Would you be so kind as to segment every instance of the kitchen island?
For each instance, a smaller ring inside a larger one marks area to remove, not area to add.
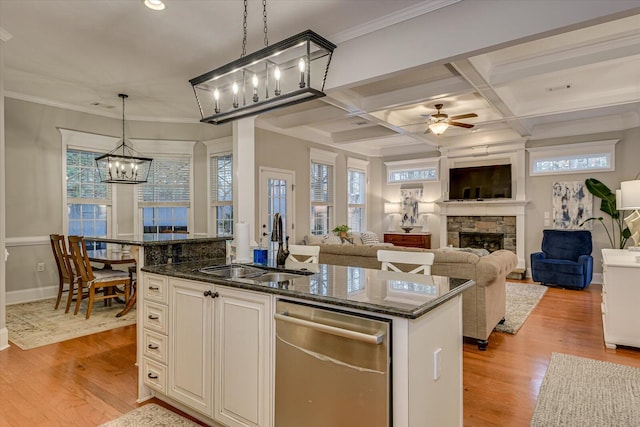
[[[275,420],[276,306],[278,301],[301,303],[358,316],[385,319],[390,323],[391,373],[389,402],[371,401],[371,405],[389,405],[389,426],[462,426],[462,356],[461,293],[475,282],[468,280],[329,265],[299,264],[286,271],[266,267],[265,277],[279,277],[287,280],[262,281],[218,276],[205,268],[225,263],[223,258],[159,265],[148,265],[142,268],[139,327],[144,337],[138,342],[140,401],[156,396],[206,422],[228,426],[270,426],[283,425]],[[292,273],[302,274],[286,276],[271,273]],[[355,425],[345,420],[345,425]]]

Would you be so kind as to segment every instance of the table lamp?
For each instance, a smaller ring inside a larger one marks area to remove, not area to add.
[[[384,213],[389,215],[389,223],[387,231],[391,232],[395,231],[395,226],[393,218],[394,215],[400,215],[401,209],[401,203],[391,202],[384,202]]]
[[[428,215],[435,213],[435,203],[431,202],[419,202],[418,209],[419,213],[422,218],[422,223],[423,225],[422,232],[428,232]]]

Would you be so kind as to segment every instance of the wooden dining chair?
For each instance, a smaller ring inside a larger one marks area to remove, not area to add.
[[[431,275],[431,266],[433,265],[435,254],[432,252],[411,252],[387,250],[377,250],[377,258],[381,263],[381,270],[389,270],[398,272],[417,273],[421,271],[426,275]],[[404,271],[400,269],[392,263],[403,264],[417,265],[419,266],[409,271]]]
[[[73,261],[83,289],[87,287],[88,293],[88,304],[86,318],[90,317],[94,302],[103,300],[106,301],[124,296],[125,304],[129,301],[131,289],[131,279],[129,273],[124,271],[118,270],[106,269],[94,270],[92,267],[88,257],[85,242],[83,236],[68,236],[71,257]],[[78,314],[81,302],[84,298],[82,292],[79,291],[74,314]],[[124,290],[120,291],[118,286],[123,286]],[[98,295],[98,290],[102,290],[102,294]]]
[[[75,269],[73,268],[63,235],[55,234],[50,234],[50,241],[59,276],[59,284],[57,296],[54,309],[58,309],[60,304],[63,293],[68,292],[65,313],[68,313],[76,290],[82,292],[82,287],[80,283],[79,278],[75,273]]]

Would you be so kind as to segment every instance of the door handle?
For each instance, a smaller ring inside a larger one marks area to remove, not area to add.
[[[310,321],[289,316],[287,312],[273,314],[275,319],[316,330],[330,334],[347,338],[371,344],[381,344],[384,338],[385,334],[381,332],[376,334],[368,334],[341,328],[327,325]]]

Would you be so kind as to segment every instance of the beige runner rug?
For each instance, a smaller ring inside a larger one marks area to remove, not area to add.
[[[123,305],[115,304],[110,307],[105,307],[102,302],[96,302],[89,320],[85,318],[87,302],[83,301],[78,315],[73,315],[73,307],[68,314],[64,314],[64,303],[58,310],[54,310],[55,298],[27,303],[10,305],[6,307],[7,313],[7,327],[9,334],[9,341],[24,350],[30,349],[120,327],[136,324],[136,310],[132,310],[124,316],[117,318],[116,314],[123,310]]]
[[[548,289],[546,286],[536,284],[518,283],[512,283],[506,282],[506,299],[505,322],[496,326],[495,331],[506,332],[504,333],[515,334],[522,326],[532,311],[539,302]]]
[[[552,352],[551,359],[541,386],[537,402],[531,422],[531,427],[561,426],[566,427],[635,427],[640,426],[640,369],[612,363]]]
[[[159,427],[163,426],[170,427],[183,427],[199,426],[199,425],[182,416],[156,404],[151,403],[140,407],[116,419],[102,425],[99,427]]]

